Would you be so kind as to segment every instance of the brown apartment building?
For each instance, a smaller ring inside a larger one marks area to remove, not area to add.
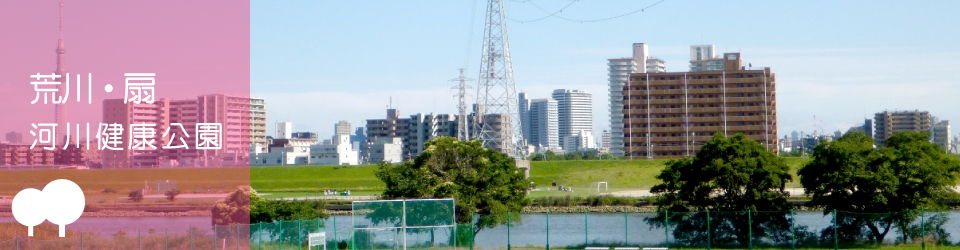
[[[644,73],[631,74],[629,82],[624,86],[624,158],[631,159],[664,158],[675,158],[694,155],[703,144],[711,139],[715,133],[724,133],[731,136],[740,133],[762,144],[770,150],[777,150],[776,76],[769,68],[755,69],[743,67],[740,53],[727,53],[722,57],[724,70],[690,72]]]

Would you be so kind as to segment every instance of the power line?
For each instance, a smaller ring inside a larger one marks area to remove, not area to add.
[[[661,3],[667,0],[661,0],[657,2],[640,9],[629,12],[623,14],[610,17],[602,18],[598,19],[584,20],[569,18],[557,15],[557,14],[571,5],[569,4],[563,8],[556,12],[552,13],[549,12],[540,7],[533,2],[528,0],[520,2],[523,3],[530,3],[535,7],[549,14],[541,18],[535,19],[528,21],[522,21],[507,17],[509,20],[522,23],[534,22],[538,21],[543,20],[549,17],[555,17],[566,21],[583,23],[590,22],[598,22],[610,20],[619,18],[635,14],[644,11]]]
[[[549,15],[540,18],[526,21],[517,20],[509,17],[507,17],[507,19],[513,21],[523,23],[534,22],[542,20],[550,17],[554,17],[563,18],[555,15],[559,13],[570,6],[574,3],[578,2],[578,0],[571,1],[571,2],[562,8],[552,13],[548,11],[547,11],[534,3],[534,2],[527,0],[520,3],[524,3],[526,2],[530,3],[535,7]]]
[[[471,57],[470,57],[472,46],[474,25],[475,19],[477,0],[474,0],[472,5],[470,22],[469,33],[467,41],[467,46],[464,58],[463,68],[467,68],[467,66]]]

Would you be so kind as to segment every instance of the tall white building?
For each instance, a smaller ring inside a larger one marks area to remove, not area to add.
[[[564,139],[563,150],[564,148],[565,153],[582,152],[588,151],[596,148],[595,140],[595,136],[592,130],[578,130],[572,135],[566,136]]]
[[[724,62],[721,58],[716,56],[715,53],[714,45],[692,45],[690,48],[690,72],[711,71],[720,71],[724,70]]]
[[[284,121],[286,122],[277,122],[276,125],[276,132],[274,140],[275,139],[292,139],[292,123],[288,121]]]
[[[558,89],[552,93],[552,98],[557,101],[558,117],[558,130],[560,138],[560,145],[565,145],[565,137],[573,135],[581,130],[586,130],[593,131],[593,120],[592,95],[584,90]]]
[[[611,127],[610,134],[611,138],[610,143],[610,152],[616,156],[623,156],[623,87],[628,80],[631,73],[660,73],[665,72],[665,64],[663,60],[655,58],[649,57],[648,45],[644,43],[635,43],[633,46],[633,57],[608,59],[608,71],[610,110],[610,121]]]
[[[942,147],[945,151],[949,152],[951,151],[950,134],[950,125],[948,120],[940,120],[936,117],[931,117],[931,142]]]
[[[601,134],[601,136],[600,151],[603,152],[607,153],[610,151],[611,143],[611,133],[607,130],[603,130]]]
[[[525,92],[518,95],[520,104],[520,111],[523,127],[523,135],[528,145],[536,147],[536,150],[542,152],[549,150],[556,150],[560,149],[559,138],[558,110],[557,101],[551,98],[533,99],[527,99]]]

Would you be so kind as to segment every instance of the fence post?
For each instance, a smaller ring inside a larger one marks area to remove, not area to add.
[[[664,210],[665,218],[665,225],[664,229],[665,237],[665,243],[667,248],[669,248],[670,245],[669,240],[669,236],[668,232],[669,226],[669,210]]]
[[[588,213],[586,210],[584,213],[584,219],[585,225],[584,223],[585,229],[584,227],[585,233],[585,246],[587,246],[589,245],[588,234],[589,229],[588,228]]]
[[[302,230],[302,219],[298,219],[298,245],[297,250],[302,249],[302,242],[303,244],[302,235],[303,231]]]
[[[195,229],[191,226],[188,231],[189,236],[190,240],[190,249],[192,250],[194,249],[193,234],[193,229]]]
[[[550,250],[550,245],[549,234],[550,236],[549,229],[550,229],[549,222],[549,216],[550,212],[548,210],[546,213],[546,250]]]
[[[924,222],[925,216],[925,208],[923,207],[921,207],[921,225],[920,223],[921,229],[921,249],[925,250],[925,220]]]
[[[624,243],[625,245],[629,245],[628,228],[628,213],[625,209],[624,214],[624,220],[625,228],[624,226],[625,231],[624,233],[625,239]]]
[[[339,241],[337,237],[337,227],[336,216],[332,216],[333,218],[333,222],[334,238],[334,242],[335,242],[334,246],[334,250],[339,250]]]
[[[507,213],[507,249],[510,250],[511,250],[511,239],[510,235],[511,223],[511,215],[509,211]]]
[[[168,243],[169,239],[168,233],[168,229],[165,229],[165,248],[163,249],[169,249]]]
[[[711,243],[712,239],[711,230],[711,223],[710,210],[708,209],[707,208],[706,213],[707,223],[706,221],[707,227],[706,229],[707,233],[707,250],[711,250]]]
[[[80,241],[80,249],[83,250],[84,248],[83,234],[81,233],[79,233]]]
[[[834,222],[833,220],[834,226],[833,230],[834,234],[834,242],[835,240],[834,249],[837,250],[838,250],[838,223],[837,221],[838,213],[836,209],[834,209]]]
[[[475,225],[474,216],[475,216],[474,212],[471,212],[471,226],[470,233],[471,237],[469,249],[472,250],[474,250],[475,234]]]
[[[19,250],[19,236],[17,236],[19,235],[15,236],[15,249],[18,250]]]
[[[792,250],[796,250],[796,244],[795,225],[795,221],[794,210],[792,209],[790,209],[790,218],[791,222],[790,226],[791,232],[791,248]]]
[[[257,225],[257,234],[258,246],[258,250],[262,250],[262,225],[261,223],[263,222],[258,222]],[[323,243],[326,244],[326,242]],[[319,223],[318,224],[319,226]]]
[[[748,246],[750,250],[753,250],[752,239],[752,221],[751,210],[749,209],[747,209],[748,225]]]
[[[142,250],[142,240],[141,233],[140,229],[138,229],[138,249]]]
[[[240,250],[241,241],[240,240],[241,236],[240,232],[241,230],[241,225],[242,224],[238,223],[236,225],[236,233],[237,239],[236,237],[237,250]]]

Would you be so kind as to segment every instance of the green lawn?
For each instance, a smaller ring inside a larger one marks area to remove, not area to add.
[[[250,172],[250,180],[252,187],[261,192],[321,192],[328,189],[339,190],[345,190],[349,189],[354,192],[368,190],[383,190],[385,184],[375,177],[374,173],[377,169],[377,165],[361,165],[359,166],[296,166],[274,167],[251,167]]]
[[[211,192],[228,192],[235,191],[237,187],[249,185],[250,175],[249,168],[176,168],[174,169],[105,169],[83,170],[13,170],[0,172],[0,195],[14,196],[25,187],[41,187],[56,179],[68,179],[78,184],[81,188],[89,193],[103,190],[107,188],[115,190],[117,197],[124,197],[132,190],[143,188],[145,184],[152,185],[158,180],[167,180],[176,181],[176,187],[186,193],[191,193],[198,189],[206,193],[209,187]]]
[[[659,182],[654,178],[663,168],[667,160],[582,160],[578,161],[564,161],[532,162],[531,180],[540,188],[547,189],[554,180],[560,185],[574,188],[574,193],[555,191],[542,191],[531,193],[531,196],[556,196],[569,195],[584,196],[596,193],[596,182],[607,181],[611,191],[648,189]],[[250,169],[250,177],[251,185],[260,192],[271,193],[273,198],[303,196],[329,189],[338,190],[352,190],[354,195],[366,195],[375,194],[383,190],[384,184],[374,176],[377,165],[362,165],[360,166],[298,166],[276,167],[254,167]],[[799,167],[810,159],[793,157],[784,159],[791,168],[791,174],[795,176]],[[788,187],[799,187],[799,180],[795,177]]]

